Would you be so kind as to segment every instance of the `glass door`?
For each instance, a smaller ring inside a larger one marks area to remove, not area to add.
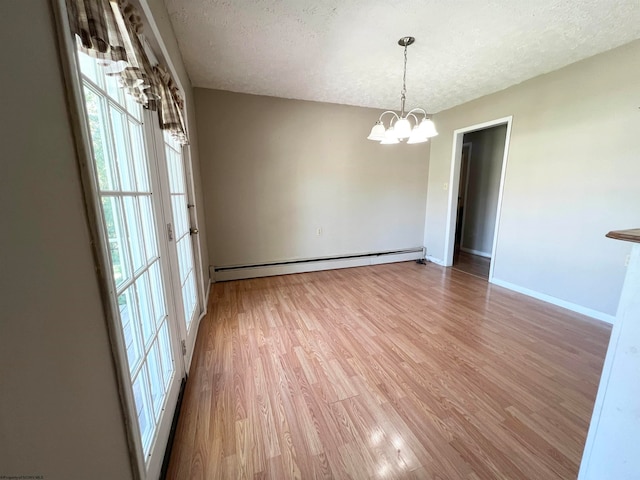
[[[194,248],[193,240],[198,233],[193,212],[194,205],[190,199],[187,178],[187,170],[183,153],[183,148],[170,133],[163,132],[162,138],[158,139],[159,149],[163,152],[166,166],[165,186],[169,193],[166,209],[172,213],[172,230],[175,248],[174,256],[175,286],[182,294],[182,320],[181,325],[182,335],[185,342],[183,351],[187,368],[190,359],[195,341],[196,329],[191,327],[197,324],[197,319],[200,313],[196,280],[197,276],[195,265]]]
[[[144,125],[153,125],[153,113],[143,109],[120,88],[115,78],[108,76],[93,58],[78,52],[88,125],[91,138],[94,168],[102,210],[102,218],[112,266],[113,291],[118,303],[121,332],[126,354],[133,398],[137,415],[140,447],[143,451],[148,478],[157,478],[161,464],[177,399],[180,381],[184,374],[183,362],[175,359],[180,357],[180,336],[177,326],[167,238],[164,227],[161,183],[157,166]]]

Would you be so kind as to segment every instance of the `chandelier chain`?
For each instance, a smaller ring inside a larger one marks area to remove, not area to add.
[[[403,81],[402,96],[404,97],[406,93],[406,80],[407,60],[407,46],[405,46],[404,49],[404,66]]]
[[[415,42],[415,38],[410,36],[406,36],[399,39],[397,43],[404,48],[404,59],[402,83],[401,98],[401,108],[399,114],[393,110],[389,110],[382,112],[367,138],[369,140],[378,141],[382,144],[398,144],[406,139],[408,144],[415,144],[427,142],[429,138],[436,136],[438,133],[432,120],[424,109],[417,107],[405,112],[406,94],[406,85],[408,54],[408,47]],[[383,121],[384,116],[391,116],[387,127]],[[420,121],[419,115],[423,117]]]
[[[406,94],[406,81],[407,59],[407,49],[408,45],[404,44],[404,60],[403,81],[403,85],[401,93],[401,117],[404,117],[405,106]]]

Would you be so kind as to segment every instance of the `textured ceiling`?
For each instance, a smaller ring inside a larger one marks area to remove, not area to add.
[[[436,112],[502,89],[585,58],[640,38],[640,0],[407,0],[401,1],[309,0],[165,0],[189,75],[195,86],[257,94],[371,107],[399,109],[399,94],[402,83],[402,48],[396,44],[400,36],[416,36],[416,43],[408,48],[407,107],[420,106],[431,112]]]

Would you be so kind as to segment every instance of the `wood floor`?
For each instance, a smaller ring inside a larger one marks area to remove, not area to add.
[[[453,268],[460,271],[487,279],[489,275],[490,265],[491,259],[477,255],[471,254],[460,250],[454,257]]]
[[[213,284],[208,315],[202,321],[169,466],[169,479],[313,478],[360,479],[376,478],[439,479],[576,479],[610,331],[610,326],[492,285],[481,279],[432,264],[401,263]]]

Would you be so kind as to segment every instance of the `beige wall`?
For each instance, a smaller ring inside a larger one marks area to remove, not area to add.
[[[0,475],[43,475],[46,480],[88,479],[128,479],[132,476],[106,325],[101,304],[83,203],[83,198],[68,116],[49,2],[38,0],[0,1],[0,37],[4,47],[0,52],[2,95],[0,181],[0,214],[2,221],[0,240],[0,415]]]
[[[205,207],[202,187],[200,162],[199,158],[194,99],[194,93],[190,80],[183,63],[182,58],[164,2],[160,0],[146,0],[159,31],[184,91],[185,97],[185,109],[187,114],[188,132],[190,143],[190,151],[193,168],[192,172],[195,189],[195,194],[197,206],[197,224],[200,232],[201,262],[205,285],[207,288],[209,277],[209,256],[206,230],[205,225]]]
[[[464,220],[464,224],[461,247],[491,255],[495,230],[496,215],[499,193],[500,178],[504,155],[505,142],[507,130],[506,124],[463,135],[465,143],[472,143],[468,174],[468,181],[466,185],[462,183],[461,188],[466,188]]]
[[[430,167],[425,240],[429,256],[442,259],[444,250],[447,196],[442,184],[449,181],[453,133],[456,129],[511,115],[513,121],[494,271],[496,279],[598,312],[615,315],[625,271],[624,262],[630,246],[604,238],[608,230],[637,227],[640,220],[637,207],[640,203],[640,162],[637,135],[640,122],[638,84],[640,76],[640,40],[502,91],[437,114],[435,118],[440,134],[432,143]]]
[[[241,94],[196,88],[195,93],[199,145],[205,194],[209,247],[215,266],[242,265],[421,247],[423,242],[429,145],[382,145],[365,139],[379,114],[379,110]],[[317,227],[322,229],[322,235],[316,236]]]

